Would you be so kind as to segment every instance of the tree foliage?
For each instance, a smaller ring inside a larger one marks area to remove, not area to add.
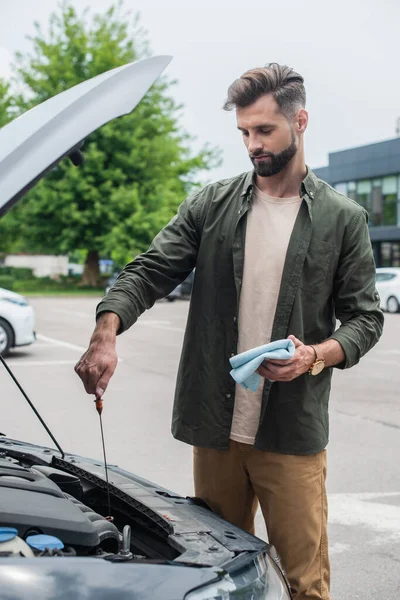
[[[14,249],[35,252],[70,253],[75,250],[84,250],[86,254],[86,283],[96,284],[98,272],[97,264],[99,256],[110,256],[121,265],[146,249],[154,236],[174,214],[177,207],[195,184],[199,171],[211,168],[218,162],[218,152],[207,147],[194,156],[190,152],[188,135],[179,125],[179,106],[168,93],[171,85],[164,77],[154,85],[132,114],[113,121],[88,137],[83,148],[85,162],[78,169],[65,159],[50,173],[5,217],[4,229],[14,240]],[[69,2],[64,2],[59,11],[51,15],[47,35],[37,24],[31,52],[17,56],[15,71],[23,94],[14,97],[13,107],[23,111],[80,82],[110,69],[150,55],[145,34],[140,27],[138,17],[132,18],[124,12],[122,3],[112,7],[104,14],[90,18],[87,11],[80,16]],[[0,124],[9,117],[10,107],[4,99],[5,106],[0,105]]]

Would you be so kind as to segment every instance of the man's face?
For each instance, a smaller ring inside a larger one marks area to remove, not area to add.
[[[238,128],[242,133],[243,139],[257,175],[261,177],[269,177],[281,172],[295,155],[298,148],[298,141],[294,131],[294,123],[290,123],[280,111],[276,102],[271,94],[266,94],[247,107],[236,109],[237,123]]]

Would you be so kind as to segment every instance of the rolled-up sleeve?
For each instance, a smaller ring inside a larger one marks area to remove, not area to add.
[[[376,270],[368,228],[368,216],[365,210],[361,209],[353,218],[348,228],[343,244],[334,283],[333,296],[335,307],[335,313],[341,324],[331,337],[339,342],[343,349],[345,356],[345,361],[336,366],[343,369],[351,367],[359,362],[360,358],[368,352],[378,341],[382,333],[384,318],[380,306],[380,299],[376,287]]]

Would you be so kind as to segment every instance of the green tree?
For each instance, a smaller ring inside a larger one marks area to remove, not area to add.
[[[174,214],[178,205],[195,185],[198,172],[218,164],[218,152],[207,147],[194,156],[189,150],[189,135],[181,130],[178,119],[180,108],[168,93],[171,84],[164,78],[154,85],[133,113],[110,123],[91,135],[82,147],[86,161],[78,169],[65,159],[44,179],[5,218],[7,228],[17,223],[20,228],[20,238],[13,248],[27,251],[69,253],[76,249],[86,252],[84,285],[97,285],[99,273],[98,262],[101,256],[110,256],[121,265],[146,249],[154,236]],[[44,34],[38,24],[32,41],[33,51],[24,55],[18,55],[15,70],[23,94],[13,102],[22,111],[84,80],[107,70],[150,55],[145,34],[140,27],[138,17],[128,18],[121,3],[112,7],[104,14],[90,18],[87,10],[80,17],[69,2],[64,2],[59,12],[51,14],[48,33]]]
[[[0,78],[0,129],[14,118],[15,114],[15,99],[12,93],[10,83]],[[6,219],[3,218],[0,222],[0,258],[7,252],[12,251],[13,245],[16,237],[15,224],[16,220],[14,214]]]

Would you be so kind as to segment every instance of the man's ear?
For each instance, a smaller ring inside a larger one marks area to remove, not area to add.
[[[307,127],[308,123],[308,112],[304,109],[300,109],[296,115],[295,118],[295,127],[296,131],[300,134],[304,133]]]

